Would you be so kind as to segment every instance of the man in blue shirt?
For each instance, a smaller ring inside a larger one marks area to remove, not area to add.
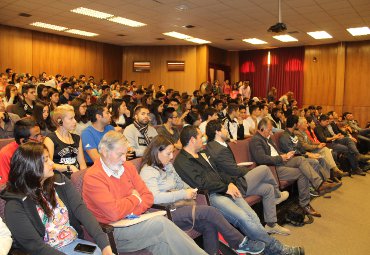
[[[109,131],[114,129],[114,127],[110,125],[111,119],[111,115],[106,106],[102,105],[92,105],[89,111],[91,118],[92,125],[83,130],[81,136],[82,140],[82,144],[87,165],[90,166],[94,163],[94,161],[100,158],[100,155],[98,151],[98,145],[102,137]]]

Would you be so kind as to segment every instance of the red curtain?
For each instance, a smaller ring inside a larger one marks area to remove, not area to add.
[[[300,106],[302,104],[303,84],[304,47],[292,47],[290,48],[280,48],[268,50],[257,50],[240,52],[240,76],[241,80],[249,80],[252,84],[252,96],[266,97],[268,92],[272,86],[277,88],[278,98],[282,95],[289,91],[292,91],[296,100]],[[268,53],[270,50],[270,65],[268,65]]]

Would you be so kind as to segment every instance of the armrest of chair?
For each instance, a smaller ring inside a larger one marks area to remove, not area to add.
[[[117,248],[115,242],[113,232],[114,234],[114,227],[108,224],[100,223],[99,223],[103,231],[103,232],[107,234],[110,245],[114,254],[118,254]]]
[[[166,211],[167,218],[172,221],[171,209],[171,205],[169,204],[153,204],[151,208],[152,209],[158,210],[162,210]]]

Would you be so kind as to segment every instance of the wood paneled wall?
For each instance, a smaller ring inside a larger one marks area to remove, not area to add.
[[[315,46],[307,46],[305,49],[305,54],[304,87],[303,102],[305,106],[312,105],[322,105],[325,111],[334,110],[340,114],[346,111],[351,111],[363,127],[370,119],[370,41],[363,41],[361,42],[352,42]]]
[[[109,81],[122,78],[122,47],[80,39],[61,36],[34,31],[0,25],[0,65],[1,71],[5,71],[5,68],[12,67],[14,72],[23,73],[30,73],[37,75],[44,71],[48,74],[54,75],[58,73],[68,76],[74,75],[77,76],[80,74],[93,75],[97,80],[103,78]]]
[[[206,58],[207,60],[208,52],[206,46],[136,46],[132,47],[124,47],[123,56],[123,80],[134,80],[145,87],[152,83],[156,85],[164,84],[168,88],[173,88],[178,91],[191,93],[196,89],[198,89],[201,82],[206,81],[207,75],[206,71],[207,65]],[[146,73],[133,72],[133,61],[151,61],[151,68],[150,72]],[[175,61],[185,61],[185,71],[167,71],[167,61]]]

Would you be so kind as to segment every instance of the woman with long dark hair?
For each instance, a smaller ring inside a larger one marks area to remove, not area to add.
[[[160,100],[157,99],[153,101],[150,111],[150,122],[152,126],[160,125],[163,124],[161,117],[162,115],[164,104],[164,102]]]
[[[37,102],[34,104],[33,113],[33,117],[38,125],[39,125],[41,132],[42,136],[47,136],[49,133],[54,132],[56,128],[55,127],[52,123],[51,121],[49,107],[48,105],[41,102]]]
[[[197,189],[190,188],[180,177],[176,172],[172,164],[174,146],[170,141],[163,136],[158,135],[150,143],[144,153],[140,174],[149,189],[153,193],[154,199],[154,203],[158,204],[165,203],[174,203],[181,200],[194,200],[197,195]],[[218,232],[220,232],[231,247],[241,253],[252,252],[251,247],[254,246],[261,253],[264,248],[264,243],[257,241],[252,241],[245,237],[230,224],[216,208],[206,205],[186,205],[175,207],[172,213],[172,219],[177,226],[184,230],[194,229],[203,234],[203,242],[204,250],[209,254],[218,254]]]
[[[48,97],[50,103],[49,106],[50,112],[52,112],[56,107],[60,105],[59,100],[59,92],[58,90],[54,88],[50,88],[49,90]]]
[[[7,85],[5,91],[5,96],[3,99],[3,101],[6,108],[8,105],[17,104],[21,99],[18,94],[18,90],[15,85]]]
[[[38,143],[28,142],[20,146],[16,151],[11,160],[11,168],[6,189],[2,192],[1,197],[7,201],[5,208],[5,216],[7,225],[11,232],[16,244],[21,250],[30,254],[46,255],[55,254],[79,254],[73,251],[75,246],[79,243],[85,243],[96,246],[89,242],[79,239],[84,236],[80,225],[81,223],[103,251],[97,248],[94,254],[112,255],[112,251],[106,235],[104,234],[94,216],[92,215],[83,202],[80,195],[75,189],[67,178],[58,172],[53,173],[53,162],[49,157],[48,149],[42,144]]]
[[[43,84],[39,84],[37,87],[37,96],[36,100],[43,103],[48,104],[50,101],[48,97],[48,88],[47,86]]]
[[[76,129],[75,127],[74,133],[80,136],[83,130],[92,124],[91,123],[91,122],[87,113],[87,109],[88,107],[87,102],[83,99],[79,97],[75,98],[71,101],[71,106],[74,108],[76,124]]]
[[[127,107],[126,102],[122,99],[113,99],[112,104],[111,121],[111,125],[115,127],[118,126],[124,129],[124,128],[132,123],[131,113],[129,109]]]

